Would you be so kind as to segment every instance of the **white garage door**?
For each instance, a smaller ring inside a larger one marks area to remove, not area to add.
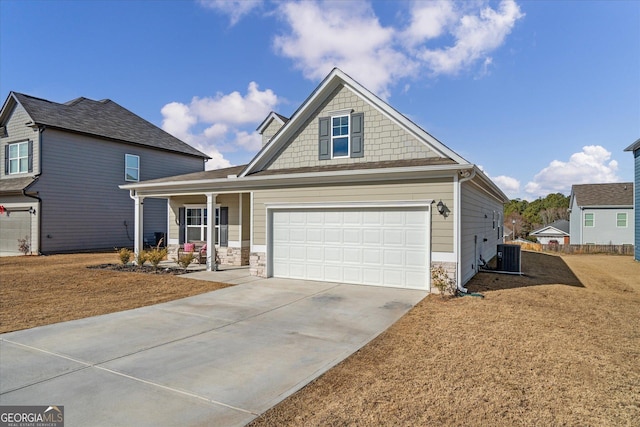
[[[13,211],[8,214],[6,213],[0,215],[0,256],[20,255],[21,253],[18,248],[18,239],[30,238],[31,230],[31,213],[24,211]]]
[[[428,283],[429,217],[427,207],[409,208],[341,209],[322,209],[276,210],[272,216],[272,274],[276,277],[419,289],[427,289]]]

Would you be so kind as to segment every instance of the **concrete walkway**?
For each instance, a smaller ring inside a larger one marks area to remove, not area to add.
[[[0,335],[0,405],[64,405],[65,426],[241,426],[295,392],[357,350],[391,325],[427,294],[421,291],[278,279],[252,279],[244,272],[234,272],[226,280],[244,283],[222,290],[148,307],[9,333]],[[197,272],[206,280],[223,281],[223,272]]]

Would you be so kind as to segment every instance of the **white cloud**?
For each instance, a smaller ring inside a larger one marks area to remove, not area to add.
[[[455,45],[436,49],[424,48],[417,54],[434,74],[455,74],[481,59],[487,58],[489,53],[495,50],[503,44],[507,36],[512,30],[516,21],[524,16],[521,12],[519,6],[512,0],[503,0],[497,11],[488,7],[482,8],[479,12],[475,11],[471,14],[460,15],[450,30],[451,34],[455,39]]]
[[[319,80],[325,77],[333,67],[338,67],[352,76],[370,90],[383,96],[388,96],[388,87],[394,79],[409,76],[417,70],[415,61],[393,47],[395,32],[393,28],[383,27],[369,4],[361,2],[333,2],[329,3],[307,2],[294,3],[288,2],[280,4],[279,13],[291,29],[288,33],[274,37],[274,47],[277,53],[294,60],[296,67],[301,70],[305,77],[312,80]]]
[[[278,14],[288,25],[288,31],[274,38],[274,47],[277,53],[293,60],[296,68],[300,69],[305,77],[312,80],[321,80],[332,68],[337,66],[374,92],[385,98],[389,96],[391,87],[401,78],[416,78],[425,69],[429,75],[447,74],[454,75],[481,62],[481,75],[485,75],[493,59],[488,55],[503,45],[507,36],[512,30],[517,20],[524,17],[514,0],[503,0],[497,10],[485,5],[485,1],[456,3],[447,1],[425,2],[414,2],[410,8],[408,22],[405,28],[398,26],[382,26],[370,3],[356,2],[285,2],[279,4]]]
[[[216,10],[225,14],[229,15],[230,21],[230,25],[233,26],[243,17],[248,14],[254,9],[259,7],[263,4],[263,0],[199,0],[200,4],[205,7]]]
[[[481,165],[478,165],[479,169],[481,170],[511,199],[519,197],[518,195],[520,191],[520,181],[515,178],[509,176],[503,175],[493,177],[488,174]]]
[[[412,7],[410,13],[410,25],[402,34],[403,38],[411,45],[417,45],[426,41],[443,35],[447,28],[457,20],[457,14],[454,10],[454,6],[453,2],[447,1],[433,1],[429,2],[415,2]]]
[[[218,94],[213,97],[194,97],[188,105],[177,102],[172,102],[164,106],[161,111],[163,117],[162,128],[166,131],[212,157],[207,164],[207,169],[213,169],[231,166],[231,162],[223,156],[223,152],[241,150],[252,152],[257,151],[261,145],[261,137],[254,129],[276,106],[279,102],[277,95],[270,89],[261,91],[255,81],[248,84],[247,93],[243,96],[237,91],[227,94]]]
[[[583,146],[582,151],[571,155],[568,162],[554,160],[537,174],[532,181],[526,184],[525,191],[529,194],[536,197],[558,192],[568,194],[572,184],[603,183],[620,181],[617,175],[618,164],[616,160],[610,160],[612,154],[601,146],[597,145]]]

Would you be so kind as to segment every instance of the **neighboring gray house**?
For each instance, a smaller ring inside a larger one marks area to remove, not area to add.
[[[559,244],[569,244],[570,240],[570,221],[561,219],[539,228],[530,233],[530,236],[533,236],[537,238],[538,243],[544,244],[548,244],[553,241],[555,241]]]
[[[633,200],[634,184],[630,182],[624,183],[590,184],[572,185],[569,208],[570,212],[570,244],[611,244],[618,245],[634,243],[634,217]]]
[[[248,165],[121,185],[123,189],[135,192],[136,206],[146,209],[147,201],[156,198],[169,201],[168,224],[168,242],[172,250],[187,241],[207,241],[207,268],[212,270],[216,252],[224,264],[250,265],[252,275],[431,290],[431,266],[444,265],[460,289],[478,270],[478,260],[493,258],[502,239],[503,206],[509,199],[478,167],[464,159],[339,69],[333,69],[289,119],[273,113],[260,125],[264,146]],[[141,248],[141,233],[136,226],[136,252]]]
[[[635,162],[635,195],[634,199],[635,219],[635,239],[634,237],[635,244],[634,248],[636,261],[640,261],[640,139],[639,139],[624,150],[633,152]]]
[[[132,247],[134,232],[134,206],[128,194],[117,187],[126,183],[203,170],[207,156],[110,100],[97,101],[80,98],[61,104],[11,91],[0,111],[0,156],[2,167],[0,178],[0,255],[18,254],[18,239],[27,239],[32,253],[54,253]],[[143,239],[155,244],[155,233],[167,232],[166,202],[150,200],[145,210]]]

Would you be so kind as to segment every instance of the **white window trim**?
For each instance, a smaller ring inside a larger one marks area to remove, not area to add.
[[[627,212],[617,212],[616,215],[616,227],[619,228],[628,228],[628,217]],[[620,214],[624,215],[624,217],[625,225],[623,226],[618,225],[618,215],[622,215]]]
[[[583,217],[584,223],[584,227],[590,228],[594,228],[595,226],[595,213],[591,212],[585,212]],[[587,225],[586,222],[586,216],[588,215],[592,215],[592,220],[593,224],[591,225]]]
[[[8,151],[9,157],[9,166],[8,175],[14,175],[28,173],[29,169],[29,140],[25,141],[22,141],[8,144],[9,147]],[[18,157],[11,158],[11,146],[18,146]],[[26,156],[19,156],[20,149],[20,145],[25,144],[27,147],[27,152]],[[18,166],[18,170],[15,172],[11,172],[11,161],[17,161]],[[22,171],[20,169],[20,159],[26,159],[26,170]]]
[[[346,112],[337,112],[330,116],[330,122],[331,154],[331,158],[333,159],[350,158],[351,154],[351,114]],[[333,119],[342,117],[348,117],[347,130],[347,135],[333,136]],[[334,156],[334,139],[339,138],[344,138],[345,136],[347,139],[347,154],[343,156]]]
[[[186,225],[188,214],[187,209],[200,209],[203,220],[207,218],[204,211],[207,209],[207,205],[200,205],[184,204],[185,209],[185,240],[188,241],[187,237],[188,233],[186,229],[190,226]],[[214,224],[214,232],[216,237],[217,247],[220,243],[221,234],[221,230],[219,222],[220,216],[220,211],[221,205],[216,203],[215,208],[216,212],[214,214],[213,219],[218,218],[218,224]],[[209,224],[202,224],[198,226],[191,226],[192,227],[199,227],[201,232],[201,241],[206,241],[206,228],[209,227]]]
[[[125,181],[130,182],[139,182],[140,180],[140,157],[137,155],[129,154],[125,154],[125,167],[124,169]],[[128,176],[127,171],[130,169],[134,169],[127,166],[128,162],[127,161],[129,157],[132,157],[137,159],[137,168],[135,168],[137,172],[137,179],[133,180],[134,179],[128,179]]]

